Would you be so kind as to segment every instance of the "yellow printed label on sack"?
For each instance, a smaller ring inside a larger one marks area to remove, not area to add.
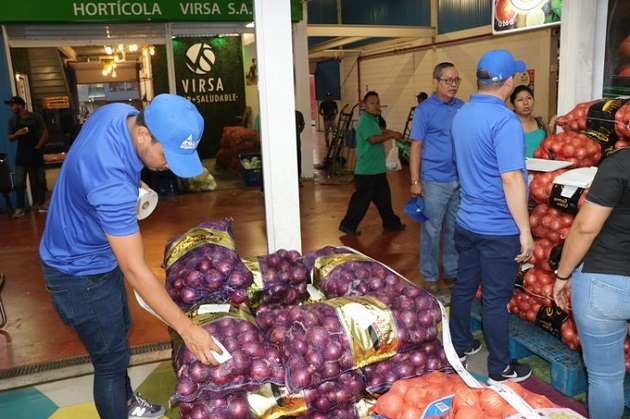
[[[250,410],[255,418],[275,419],[298,416],[303,416],[307,411],[307,407],[303,392],[292,393],[285,387],[281,387],[271,383],[266,383],[258,391],[248,393],[247,397]]]
[[[257,257],[242,259],[242,261],[247,268],[253,275],[253,283],[247,289],[248,304],[254,309],[258,307],[262,304],[262,295],[264,288],[264,284],[261,270],[259,261]]]
[[[354,261],[361,262],[375,262],[374,260],[365,255],[348,253],[338,254],[320,257],[315,260],[314,266],[311,272],[311,281],[318,289],[321,288],[321,283],[330,273],[336,267],[346,263]]]
[[[387,307],[375,298],[367,296],[360,297],[342,297],[322,302],[335,308],[339,319],[346,333],[353,355],[353,364],[355,368],[360,368],[389,358],[396,354],[398,345],[398,335],[393,314]]]
[[[166,253],[164,260],[164,265],[166,269],[188,252],[195,248],[208,244],[216,244],[222,246],[231,250],[235,250],[235,245],[234,241],[228,232],[209,229],[196,228],[190,230],[181,237],[173,242]]]

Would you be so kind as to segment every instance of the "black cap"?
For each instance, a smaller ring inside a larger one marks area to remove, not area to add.
[[[416,97],[419,99],[423,99],[423,100],[428,98],[428,94],[425,92],[423,91],[419,93]]]
[[[10,100],[5,100],[4,103],[8,105],[9,104],[17,104],[25,107],[26,103],[21,97],[17,96],[14,96],[9,99]]]

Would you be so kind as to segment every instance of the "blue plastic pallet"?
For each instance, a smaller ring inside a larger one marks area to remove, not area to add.
[[[510,315],[509,322],[510,334],[509,345],[512,356],[517,360],[532,355],[536,355],[550,363],[551,367],[551,386],[570,397],[586,391],[586,371],[581,357],[579,353],[571,350],[557,338],[546,332],[534,324],[525,321],[514,315]],[[475,300],[472,307],[471,320],[471,327],[473,331],[481,329],[481,305],[479,301]]]

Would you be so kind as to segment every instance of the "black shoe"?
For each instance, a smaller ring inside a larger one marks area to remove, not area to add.
[[[384,230],[389,231],[400,231],[405,230],[406,226],[406,225],[401,223],[401,224],[391,227],[384,227]]]
[[[468,350],[464,352],[464,356],[468,356],[473,355],[477,353],[481,350],[482,346],[481,342],[477,339],[473,339],[471,346]]]
[[[353,229],[351,229],[342,225],[339,225],[339,230],[349,236],[360,236],[361,234],[361,232]]]
[[[517,382],[521,382],[525,380],[531,376],[532,371],[530,366],[526,364],[520,364],[514,359],[511,364],[507,366],[505,370],[501,373],[496,374],[496,373],[489,374],[489,377],[487,381],[489,385],[498,384],[507,381]]]

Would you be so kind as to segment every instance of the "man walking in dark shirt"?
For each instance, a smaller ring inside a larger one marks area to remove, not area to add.
[[[334,135],[334,131],[336,127],[336,119],[338,112],[338,108],[337,103],[333,100],[330,92],[328,92],[324,101],[320,105],[319,110],[319,114],[322,115],[324,122],[325,134],[325,138],[326,146],[328,147],[330,143],[330,132]]]

